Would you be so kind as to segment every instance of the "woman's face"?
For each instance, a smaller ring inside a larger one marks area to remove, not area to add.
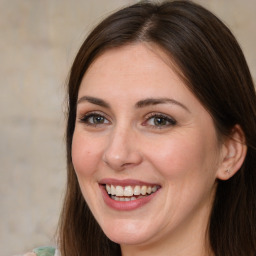
[[[204,235],[215,190],[216,172],[220,169],[221,149],[216,134],[212,118],[192,93],[186,87],[167,62],[167,57],[156,47],[151,48],[144,44],[135,44],[107,51],[95,60],[84,76],[79,90],[77,108],[77,117],[72,146],[72,157],[74,166],[83,195],[94,216],[105,233],[110,239],[122,245],[147,245],[151,243],[157,243],[167,238],[174,239],[186,234],[200,234]]]

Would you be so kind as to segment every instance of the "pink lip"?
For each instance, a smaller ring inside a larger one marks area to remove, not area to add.
[[[157,196],[158,193],[160,189],[159,189],[154,193],[150,195],[146,196],[142,198],[130,201],[117,201],[112,199],[107,193],[104,185],[100,185],[99,187],[100,187],[102,194],[104,202],[111,208],[120,211],[129,211],[137,209],[143,206],[153,200],[155,196]],[[132,182],[126,183],[129,181],[127,180],[123,180],[123,184],[119,182],[121,181],[115,182],[108,180],[104,180],[104,182],[102,182],[101,180],[101,184],[105,184],[122,185],[124,186],[129,185],[139,185],[143,184],[144,185],[149,183],[141,183],[141,184],[136,181],[133,181],[136,183],[132,184],[130,183]],[[108,182],[105,183],[105,181],[106,181]]]
[[[107,179],[103,179],[98,183],[103,184],[111,184],[117,186],[117,185],[124,186],[129,186],[127,185],[136,186],[136,185],[143,186],[141,185],[151,186],[158,185],[154,183],[150,183],[137,180],[132,179],[128,179],[120,180],[109,178],[105,178]]]

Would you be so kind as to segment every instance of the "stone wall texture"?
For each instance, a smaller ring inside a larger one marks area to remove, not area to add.
[[[131,0],[6,0],[0,0],[0,100],[0,233],[0,256],[16,255],[38,246],[55,244],[54,236],[63,197],[65,181],[65,148],[64,137],[65,123],[64,119],[65,105],[65,84],[69,69],[78,48],[88,32],[96,23],[108,14],[122,6],[138,1]],[[226,23],[234,33],[240,43],[248,62],[255,81],[256,75],[256,33],[255,29],[256,19],[256,0],[197,0],[195,1],[210,9]]]

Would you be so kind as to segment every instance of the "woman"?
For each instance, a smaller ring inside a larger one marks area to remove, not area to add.
[[[67,134],[67,152],[68,178],[66,196],[60,221],[59,236],[61,256],[80,255],[180,255],[250,256],[256,254],[255,193],[256,96],[251,76],[241,49],[228,28],[211,13],[198,5],[187,1],[175,1],[161,4],[141,3],[120,10],[106,19],[93,30],[81,47],[72,66],[68,88],[69,100]]]

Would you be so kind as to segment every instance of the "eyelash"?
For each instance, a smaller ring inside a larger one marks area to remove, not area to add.
[[[89,126],[91,126],[95,127],[99,125],[104,125],[106,120],[108,122],[109,122],[107,118],[101,113],[95,112],[90,112],[86,114],[83,117],[79,118],[79,121]],[[103,123],[98,124],[90,122],[89,119],[92,118],[98,118],[96,117],[103,118]]]
[[[176,125],[177,123],[177,121],[170,117],[161,113],[152,113],[147,116],[146,115],[146,120],[141,124],[144,126],[150,125],[150,128],[157,129],[162,129],[167,127]],[[96,126],[103,125],[110,122],[102,113],[94,112],[90,112],[83,116],[84,117],[79,118],[79,121],[89,126],[98,127]],[[157,119],[157,118],[167,123],[161,125],[151,124],[147,124],[150,120]],[[98,118],[102,118],[103,122],[104,123],[94,123],[89,121],[91,117],[92,118]]]
[[[177,123],[177,121],[170,117],[161,113],[153,113],[149,114],[146,118],[146,122],[145,120],[142,125],[146,126],[147,125],[146,123],[150,121],[148,120],[158,119],[156,118],[161,119],[164,121],[168,123],[167,124],[161,125],[159,125],[159,126],[155,124],[156,125],[149,125],[154,129],[162,129],[167,127],[176,125]]]

